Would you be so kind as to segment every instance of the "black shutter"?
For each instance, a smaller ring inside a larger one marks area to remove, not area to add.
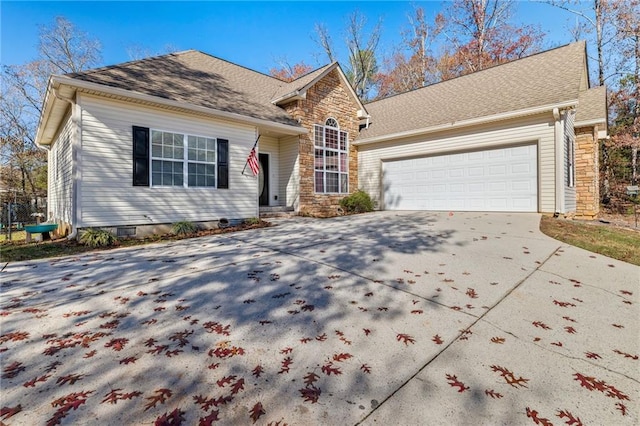
[[[217,188],[225,189],[229,189],[229,169],[228,165],[229,157],[228,147],[229,143],[228,140],[222,139],[217,139]]]
[[[133,126],[133,186],[149,186],[149,128]]]

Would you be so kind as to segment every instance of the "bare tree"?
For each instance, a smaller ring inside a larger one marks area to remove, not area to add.
[[[517,59],[538,51],[544,34],[535,27],[527,25],[515,26],[512,22],[515,3],[507,0],[455,0],[444,12],[443,34],[453,48],[445,53],[452,66],[459,68],[458,74],[464,74],[481,70],[494,65]]]
[[[0,104],[0,112],[2,119],[0,123],[0,158],[5,176],[18,176],[17,181],[12,183],[14,188],[33,195],[41,195],[46,189],[46,184],[41,177],[46,165],[46,153],[38,149],[35,143],[35,137],[38,122],[42,109],[45,92],[50,75],[76,72],[97,65],[100,58],[100,43],[75,27],[71,22],[62,17],[57,17],[52,25],[39,27],[40,42],[38,46],[39,58],[22,65],[3,66],[2,73]],[[6,172],[7,169],[17,170],[18,173]]]
[[[379,20],[370,32],[366,34],[367,18],[357,10],[348,16],[346,29],[345,44],[348,52],[345,73],[350,83],[360,98],[366,100],[370,99],[378,69],[377,52],[383,22]],[[330,62],[335,62],[336,56],[332,41],[327,28],[322,24],[316,24],[315,28],[317,37],[316,41]]]

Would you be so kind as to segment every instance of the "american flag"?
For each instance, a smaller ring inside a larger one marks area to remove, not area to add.
[[[259,172],[259,163],[255,149],[253,147],[248,157],[247,162],[254,176],[258,174]]]

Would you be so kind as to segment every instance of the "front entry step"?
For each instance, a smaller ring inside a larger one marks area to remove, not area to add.
[[[294,208],[290,206],[259,206],[259,212],[260,218],[287,217],[296,215],[295,214]]]

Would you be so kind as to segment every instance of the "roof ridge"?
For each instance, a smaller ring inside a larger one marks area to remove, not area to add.
[[[180,56],[185,54],[199,51],[193,49],[183,50],[184,51],[166,53],[166,54],[151,56],[140,59],[131,60],[129,61],[90,69],[73,73],[67,73],[63,75],[73,77],[75,76],[86,75],[107,70],[114,69],[122,68],[126,66],[130,66],[134,64],[146,62],[163,58],[171,56]]]
[[[484,69],[466,74],[461,75],[424,86],[399,93],[380,99],[369,102],[363,105],[370,105],[374,103],[380,102],[410,93],[412,93],[431,87],[441,84],[458,80],[467,77],[474,76],[493,69],[503,66],[505,66],[516,63],[520,61],[525,60],[571,46],[580,44],[586,46],[586,40],[580,40],[578,41],[569,43],[546,50],[533,53],[527,56],[510,61],[498,64],[496,64]]]

